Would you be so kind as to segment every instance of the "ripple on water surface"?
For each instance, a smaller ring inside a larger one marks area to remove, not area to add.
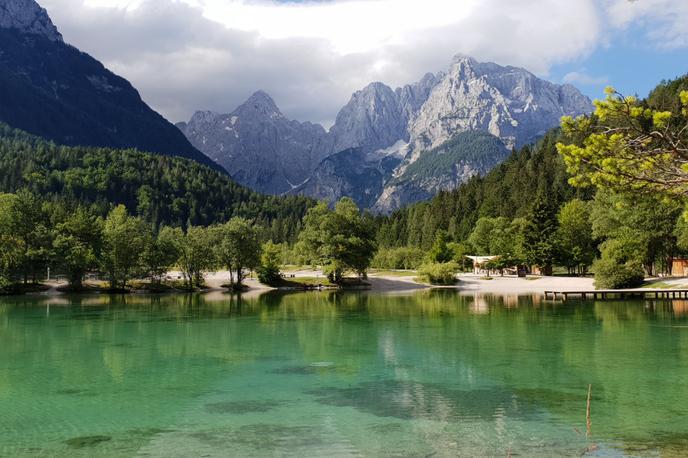
[[[85,297],[76,299],[74,305],[52,306],[48,314],[42,298],[0,299],[0,456],[325,456],[486,456],[621,455],[686,455],[688,450],[688,397],[685,390],[688,371],[688,316],[669,301],[623,302],[572,302],[562,306],[522,297],[518,301],[457,295],[449,290],[395,296],[327,293],[270,295],[269,300],[178,296]],[[585,440],[585,402],[589,383],[593,385],[591,439]]]

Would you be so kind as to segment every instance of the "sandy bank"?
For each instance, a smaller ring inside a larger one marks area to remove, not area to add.
[[[481,292],[497,294],[529,294],[536,293],[543,294],[545,290],[568,291],[584,291],[594,290],[593,279],[588,277],[535,277],[521,278],[509,276],[501,277],[492,277],[492,280],[486,280],[481,276],[470,274],[463,274],[459,276],[459,282],[457,286],[460,290],[470,292]]]
[[[537,277],[519,278],[511,276],[500,277],[495,275],[490,281],[481,276],[470,274],[461,274],[456,285],[442,288],[455,289],[461,292],[473,294],[479,293],[512,295],[543,294],[545,290],[568,291],[594,290],[593,278],[567,277]],[[430,286],[416,281],[416,272],[397,271],[391,272],[387,271],[378,273],[372,272],[367,280],[370,285],[367,291],[390,293],[403,293],[430,288]],[[205,274],[205,278],[209,293],[227,293],[221,285],[229,283],[229,271],[218,271]],[[255,277],[247,277],[245,283],[251,295],[260,294],[266,291],[275,289],[258,282]],[[302,269],[284,272],[285,277],[303,277],[324,278],[322,271],[309,269]],[[50,282],[51,289],[39,294],[50,295],[57,295],[62,294],[55,288],[66,283]],[[180,276],[180,272],[170,272],[167,276],[175,280]],[[667,278],[666,283],[675,282],[686,283],[686,279],[671,280]]]

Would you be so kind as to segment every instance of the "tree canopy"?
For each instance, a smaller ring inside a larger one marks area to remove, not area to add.
[[[359,275],[364,275],[372,260],[376,250],[375,237],[375,229],[370,218],[361,215],[355,203],[350,198],[344,198],[335,205],[334,211],[323,202],[309,210],[304,219],[304,228],[300,235],[300,239],[314,264],[321,265],[331,281],[340,282],[346,271],[352,271]]]
[[[277,242],[295,240],[300,229],[300,222],[307,209],[315,204],[313,200],[300,196],[285,197],[261,195],[235,183],[227,175],[189,159],[164,156],[136,151],[107,148],[58,146],[0,123],[0,192],[17,193],[24,188],[44,201],[60,201],[71,207],[80,205],[91,207],[103,218],[117,205],[125,205],[130,213],[140,217],[154,226],[169,225],[184,228],[188,226],[205,226],[225,222],[235,216],[244,217],[265,228],[265,236]]]
[[[606,89],[606,99],[595,101],[595,116],[582,116],[575,119],[568,117],[562,118],[562,126],[567,138],[556,146],[566,161],[567,169],[572,176],[571,183],[577,185],[589,185],[622,191],[653,191],[682,196],[688,195],[688,76],[671,83],[660,85],[648,99],[641,100],[633,96],[624,96],[611,87]]]

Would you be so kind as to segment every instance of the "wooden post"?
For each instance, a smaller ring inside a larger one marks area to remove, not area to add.
[[[586,438],[588,438],[591,433],[591,384],[589,384],[586,409]]]

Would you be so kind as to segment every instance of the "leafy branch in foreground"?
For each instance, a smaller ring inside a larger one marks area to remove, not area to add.
[[[683,196],[688,195],[688,89],[678,92],[679,103],[673,103],[674,111],[669,111],[633,97],[625,97],[610,87],[606,89],[606,100],[596,100],[594,116],[568,117],[562,118],[562,129],[571,141],[567,144],[559,141],[557,148],[564,158],[568,171],[572,175],[571,184],[579,186],[593,185],[620,191],[654,191]]]

